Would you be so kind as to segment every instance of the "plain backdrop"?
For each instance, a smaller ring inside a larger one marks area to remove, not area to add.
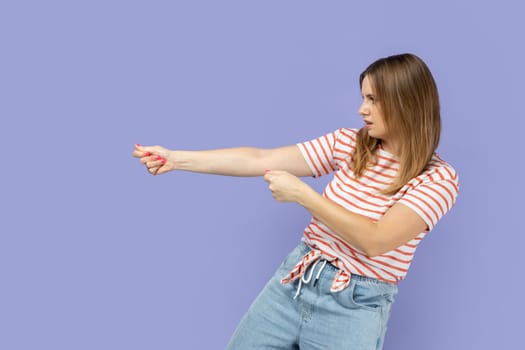
[[[246,145],[274,147],[308,140],[341,127],[360,127],[358,74],[376,58],[412,51],[427,62],[435,77],[441,96],[443,128],[439,154],[454,166],[460,175],[461,191],[456,206],[422,242],[406,279],[400,283],[384,349],[517,349],[522,342],[524,240],[523,218],[523,83],[525,76],[523,5],[518,1],[401,1],[114,1],[4,1],[0,2],[0,218],[0,350],[32,349],[223,349],[245,311],[287,253],[299,242],[310,215],[298,205],[274,202],[262,178],[236,178],[177,172],[153,178],[131,155],[134,144],[160,144],[173,149],[203,149]],[[330,176],[305,180],[320,192]]]

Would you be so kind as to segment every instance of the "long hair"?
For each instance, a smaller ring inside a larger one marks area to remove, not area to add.
[[[379,59],[365,69],[360,76],[359,82],[361,87],[364,77],[368,77],[373,88],[389,134],[395,135],[399,142],[398,154],[400,165],[398,173],[392,184],[382,192],[386,194],[394,194],[410,180],[422,172],[431,159],[439,143],[441,129],[440,108],[437,87],[430,71],[425,63],[418,57],[412,54],[401,54]],[[381,140],[369,136],[364,127],[357,133],[356,151],[352,158],[353,170],[356,177],[362,176],[366,168],[374,159]]]

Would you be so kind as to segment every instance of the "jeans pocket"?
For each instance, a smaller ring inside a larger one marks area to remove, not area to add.
[[[372,283],[361,283],[357,282],[354,287],[352,295],[352,300],[354,304],[362,308],[372,311],[380,312],[382,307],[385,303],[385,299],[384,294],[381,288],[377,288],[378,286]]]
[[[391,298],[390,294],[385,292],[384,288],[378,284],[367,282],[351,280],[349,286],[344,290],[340,292],[334,293],[334,297],[338,303],[346,308],[353,309],[360,309],[374,312],[381,313],[382,309],[391,302]]]

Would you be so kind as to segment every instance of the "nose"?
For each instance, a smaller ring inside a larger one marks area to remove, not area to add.
[[[363,101],[361,105],[358,110],[358,113],[363,116],[369,115],[370,111],[368,107],[365,103],[367,101]]]

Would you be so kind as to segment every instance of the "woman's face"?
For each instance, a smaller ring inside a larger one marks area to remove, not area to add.
[[[382,112],[370,80],[366,75],[362,82],[362,87],[361,92],[363,101],[358,111],[358,113],[362,116],[365,123],[365,127],[371,137],[381,139],[384,147],[386,139],[388,135]]]

